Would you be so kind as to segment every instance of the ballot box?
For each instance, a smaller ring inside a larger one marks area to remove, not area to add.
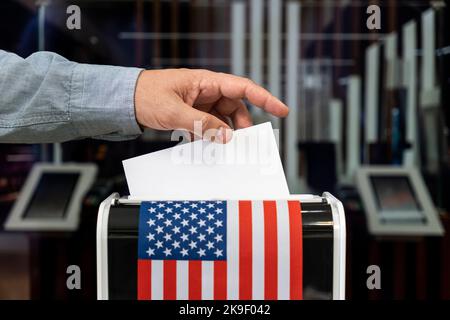
[[[345,299],[345,259],[346,237],[345,217],[342,203],[327,192],[321,196],[311,195],[300,195],[278,200],[236,200],[160,201],[153,199],[149,201],[134,200],[114,193],[102,202],[99,209],[97,228],[97,289],[98,299],[129,299],[133,300],[168,299],[215,299],[224,300],[245,299]]]

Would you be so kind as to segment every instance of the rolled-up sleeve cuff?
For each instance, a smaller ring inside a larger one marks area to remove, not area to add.
[[[70,112],[74,129],[80,137],[91,137],[110,140],[123,140],[135,138],[143,133],[136,120],[134,102],[135,87],[139,75],[142,69],[122,67],[80,64],[77,64],[73,71],[70,92],[69,112]]]

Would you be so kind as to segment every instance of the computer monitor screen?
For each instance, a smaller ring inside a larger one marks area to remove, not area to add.
[[[409,177],[405,176],[371,176],[370,178],[376,198],[376,202],[380,211],[421,211],[422,209],[413,190]]]
[[[23,216],[25,219],[30,218],[37,219],[64,219],[67,213],[68,206],[70,202],[74,189],[80,176],[79,173],[62,173],[44,173],[42,174],[31,198],[24,211]]]

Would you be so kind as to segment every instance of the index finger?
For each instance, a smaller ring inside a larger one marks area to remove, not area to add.
[[[287,116],[289,109],[286,105],[261,86],[258,85],[249,79],[229,74],[221,73],[214,73],[214,77],[217,84],[222,95],[231,99],[247,99],[252,104],[264,110],[269,113],[279,117],[283,117]]]

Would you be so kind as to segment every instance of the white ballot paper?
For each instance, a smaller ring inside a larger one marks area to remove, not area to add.
[[[275,136],[270,121],[262,124],[239,130],[234,131],[232,140],[226,144],[219,144],[200,140],[125,160],[123,164],[128,185],[131,199],[148,200],[198,200],[221,199],[280,199],[289,197],[289,192],[280,157]]]

